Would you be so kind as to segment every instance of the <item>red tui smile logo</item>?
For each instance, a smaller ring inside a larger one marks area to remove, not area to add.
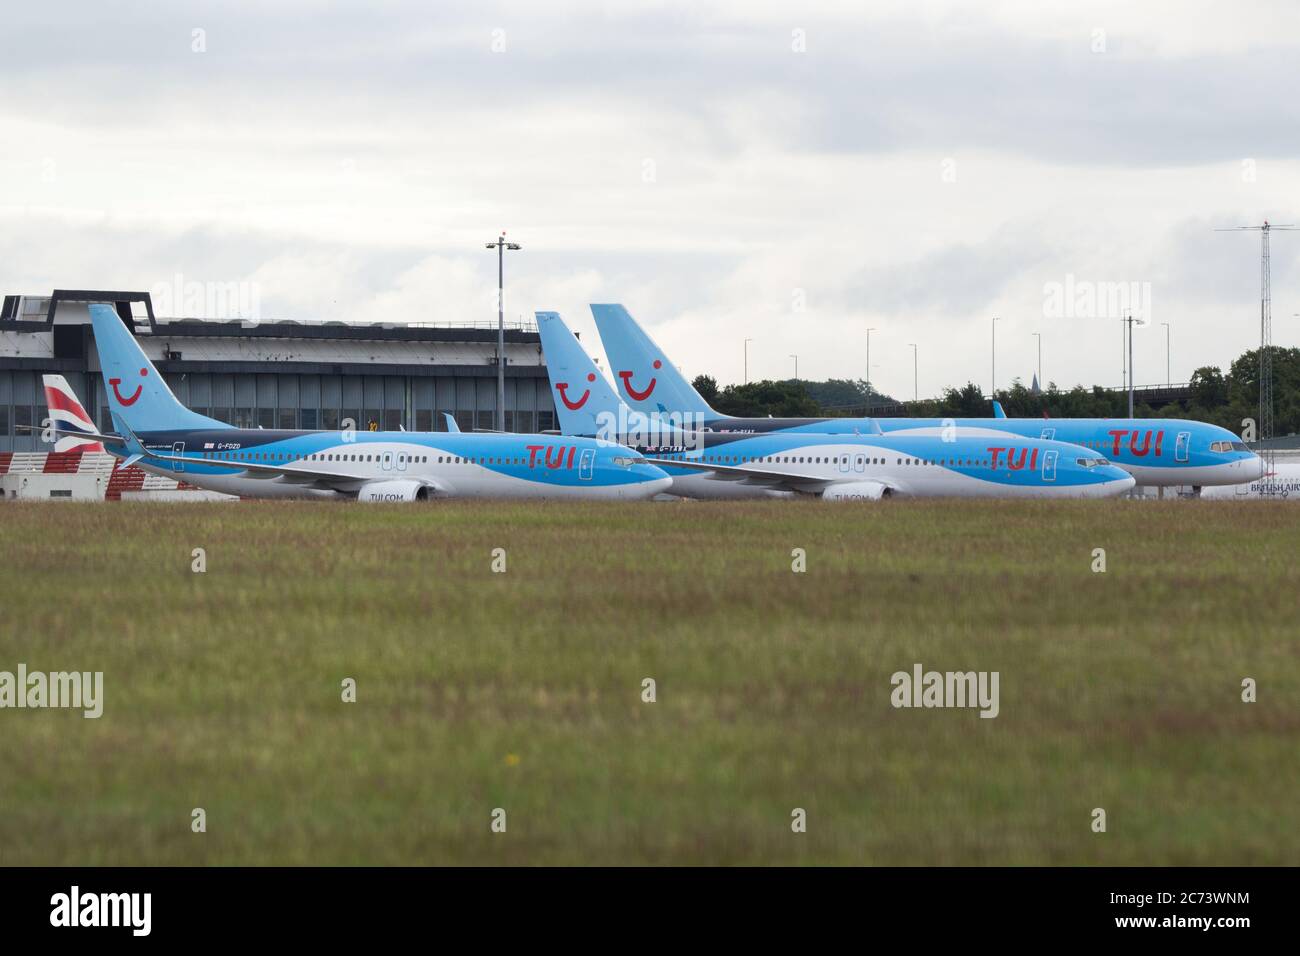
[[[569,386],[568,383],[561,383],[557,382],[555,387],[562,401],[567,408],[571,410],[579,410],[584,406],[590,396],[590,388],[586,389],[577,401],[571,401],[566,392]],[[589,373],[587,376],[587,382],[594,382],[596,377],[594,373]]]
[[[124,406],[131,406],[137,401],[141,394],[143,387],[142,383],[138,385],[133,393],[128,397],[122,395],[119,386],[121,383],[121,378],[110,378],[109,383],[117,400]],[[147,368],[141,368],[139,373],[142,378],[146,377],[148,373]]]
[[[620,371],[618,374],[623,383],[624,389],[631,398],[637,401],[645,401],[653,392],[657,383],[657,379],[652,377],[644,391],[639,391],[631,384],[632,371]],[[653,363],[653,368],[658,369],[662,367],[662,361],[657,359]]]

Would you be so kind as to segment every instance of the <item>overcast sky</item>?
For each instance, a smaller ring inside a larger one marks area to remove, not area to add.
[[[744,338],[750,338],[749,377],[790,377],[796,352],[802,378],[865,377],[867,328],[871,327],[872,380],[884,391],[910,398],[916,342],[922,396],[971,380],[989,388],[992,316],[997,316],[997,381],[1033,376],[1037,332],[1042,333],[1044,377],[1064,385],[1120,383],[1120,320],[1106,301],[1088,305],[1089,290],[1121,282],[1152,323],[1135,335],[1138,383],[1164,380],[1164,321],[1170,324],[1175,382],[1201,364],[1224,364],[1258,341],[1259,235],[1215,233],[1216,226],[1300,222],[1300,5],[1289,3],[798,2],[566,3],[95,3],[11,5],[0,20],[0,258],[4,293],[43,294],[56,287],[153,290],[176,281],[249,284],[264,318],[448,321],[495,318],[496,257],[482,246],[502,230],[526,247],[507,260],[507,314],[557,309],[596,347],[589,301],[623,301],[684,371],[740,381]],[[1273,235],[1274,341],[1300,345],[1300,234]]]

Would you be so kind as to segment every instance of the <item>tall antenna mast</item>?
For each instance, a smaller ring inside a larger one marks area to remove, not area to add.
[[[1291,224],[1273,225],[1266,220],[1261,226],[1246,226],[1221,229],[1215,231],[1260,231],[1262,236],[1260,323],[1261,333],[1259,357],[1259,405],[1257,427],[1258,452],[1264,463],[1264,478],[1273,475],[1275,454],[1271,445],[1274,429],[1274,413],[1272,362],[1271,295],[1270,234],[1273,230],[1295,231],[1297,227]],[[1261,481],[1261,489],[1268,494],[1268,481]]]

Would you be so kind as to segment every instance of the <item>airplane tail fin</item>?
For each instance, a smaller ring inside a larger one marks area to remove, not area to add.
[[[557,312],[539,312],[535,314],[559,420],[561,434],[573,436],[594,436],[609,437],[620,432],[620,413],[625,422],[630,412]]]
[[[47,374],[42,377],[49,417],[49,423],[64,432],[83,432],[94,435],[98,433],[97,427],[63,376]],[[105,452],[105,447],[97,439],[61,433],[53,445],[56,452],[64,452],[79,449],[87,453]]]
[[[992,405],[995,419],[1006,419],[1007,417],[999,400],[993,400]]]
[[[666,357],[661,350],[621,304],[591,304],[591,309],[619,388],[619,393],[630,406],[637,411],[724,418],[712,409],[698,392]]]
[[[193,412],[176,399],[161,375],[147,357],[132,332],[111,306],[91,303],[90,308],[95,339],[109,404],[117,430],[121,433],[193,429],[226,429],[234,426]]]

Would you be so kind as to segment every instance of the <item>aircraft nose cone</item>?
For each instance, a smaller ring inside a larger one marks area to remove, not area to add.
[[[1136,484],[1135,478],[1127,473],[1121,471],[1111,480],[1102,487],[1101,495],[1111,497],[1121,496],[1132,490]]]
[[[647,493],[647,497],[652,497],[659,494],[669,493],[673,483],[673,479],[665,474],[661,477],[643,483]]]

